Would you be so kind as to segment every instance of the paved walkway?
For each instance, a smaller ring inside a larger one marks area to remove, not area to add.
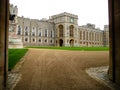
[[[68,51],[58,50],[34,49],[29,49],[29,51],[24,58],[25,61],[24,62],[19,72],[22,75],[20,81],[19,81],[14,89],[15,90],[111,90],[103,83],[101,83],[96,80],[92,78],[85,72],[86,68],[102,66],[108,65],[109,55],[108,57],[109,53],[108,51]]]

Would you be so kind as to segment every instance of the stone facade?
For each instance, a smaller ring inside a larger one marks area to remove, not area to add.
[[[42,20],[33,19],[22,17],[17,16],[18,11],[17,6],[13,7],[15,6],[11,5],[10,12],[15,14],[16,16],[13,26],[10,21],[10,27],[16,29],[14,30],[18,38],[19,37],[22,41],[24,46],[109,46],[109,32],[108,25],[105,25],[105,26],[104,30],[100,30],[99,28],[95,28],[95,25],[93,24],[88,23],[87,25],[81,26],[78,25],[78,16],[73,14],[69,13],[66,12],[55,15],[49,17],[49,19],[44,19],[46,18],[40,19]],[[11,32],[11,29],[10,30]],[[11,37],[11,34],[10,35]]]

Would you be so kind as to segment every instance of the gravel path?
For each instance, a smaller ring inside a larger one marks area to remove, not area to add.
[[[21,69],[20,70],[21,75],[22,73],[22,78],[19,82],[14,89],[15,90],[110,90],[108,87],[103,84],[100,83],[88,76],[88,75],[85,71],[86,68],[92,67],[103,66],[108,65],[109,56],[109,52],[107,51],[72,51],[56,50],[38,49],[29,49],[29,50],[25,57],[24,56],[25,61]]]

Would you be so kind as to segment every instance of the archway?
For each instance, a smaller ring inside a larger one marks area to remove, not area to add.
[[[59,41],[59,46],[63,46],[63,40],[61,38]]]
[[[70,41],[70,46],[74,46],[74,40],[72,38]]]

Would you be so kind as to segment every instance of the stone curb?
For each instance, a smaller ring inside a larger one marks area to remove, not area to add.
[[[109,80],[107,72],[108,72],[108,66],[103,66],[99,67],[95,67],[86,69],[86,73],[91,77],[95,79],[99,82],[106,85],[108,87],[112,89],[110,90],[120,90],[120,87],[111,81]]]

